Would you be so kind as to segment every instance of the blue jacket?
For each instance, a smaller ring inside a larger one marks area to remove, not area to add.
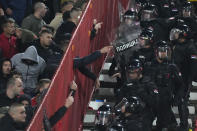
[[[32,5],[32,0],[0,0],[0,2],[4,10],[5,9],[10,8],[14,10],[26,10],[27,7]]]

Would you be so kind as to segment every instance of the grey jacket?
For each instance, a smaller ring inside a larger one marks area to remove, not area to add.
[[[37,80],[39,76],[40,75],[41,75],[46,66],[44,59],[39,56],[35,47],[33,46],[29,46],[24,53],[19,53],[15,55],[11,58],[12,64],[16,71],[22,73],[23,82],[24,86],[24,88],[36,88]],[[35,63],[32,65],[28,65],[23,62],[24,59],[33,61]]]
[[[21,27],[22,26],[23,29],[27,29],[31,31],[37,35],[38,37],[39,35],[39,33],[42,27],[42,26],[46,24],[44,20],[42,19],[40,19],[36,18],[33,14],[28,16],[23,20]]]

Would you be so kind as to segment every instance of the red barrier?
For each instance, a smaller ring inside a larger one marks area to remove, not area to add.
[[[81,130],[82,125],[85,112],[93,91],[93,81],[85,77],[77,71],[73,71],[73,58],[77,56],[83,57],[104,46],[109,44],[113,40],[114,34],[113,30],[116,29],[119,23],[118,4],[119,1],[115,0],[90,0],[86,10],[77,28],[74,33],[69,47],[53,80],[48,92],[33,119],[27,130],[30,131],[41,131],[43,127],[43,112],[45,109],[49,118],[57,109],[63,105],[68,95],[69,91],[69,85],[71,81],[75,78],[78,86],[78,89],[75,95],[75,101],[71,108],[67,112],[60,122],[59,121],[53,129],[56,131],[76,131]],[[93,21],[96,18],[99,22],[101,21],[103,22],[102,29],[98,33],[95,39],[90,42],[90,30],[92,29]],[[90,67],[98,76],[105,58],[104,56],[98,60],[92,64]],[[120,1],[125,5],[126,5],[127,0]]]

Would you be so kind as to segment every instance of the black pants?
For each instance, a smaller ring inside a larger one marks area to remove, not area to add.
[[[157,127],[158,131],[160,131],[164,128],[168,128],[167,129],[169,128],[176,127],[177,124],[176,119],[173,112],[171,107],[171,103],[169,99],[165,99],[165,97],[162,98],[161,96],[158,104],[156,118],[157,116]]]
[[[180,127],[183,129],[187,129],[188,127],[188,118],[189,114],[188,105],[188,99],[185,99],[179,106],[178,104],[178,108],[180,120]]]
[[[186,86],[184,94],[185,97],[184,98],[178,106],[179,115],[180,119],[180,127],[182,130],[180,131],[187,131],[188,129],[188,120],[189,114],[188,105],[189,97],[191,96],[189,96],[192,85],[192,82],[184,82],[187,84],[184,84],[189,86]]]

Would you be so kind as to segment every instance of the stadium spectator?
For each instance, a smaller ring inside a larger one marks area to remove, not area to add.
[[[71,1],[75,3],[79,0],[59,0],[62,5],[65,1],[66,2]]]
[[[53,54],[56,53],[54,54],[59,54],[61,50],[55,45],[52,39],[53,37],[53,33],[49,30],[43,30],[40,32],[40,36],[38,40],[32,42],[32,46],[33,44],[36,48],[39,56],[43,58],[44,59],[47,64],[48,62],[48,61]]]
[[[34,110],[31,104],[31,97],[25,94],[22,95],[21,94],[17,101],[19,103],[23,104],[25,108],[26,114],[26,118],[25,122],[21,123],[18,127],[19,128],[22,130],[23,130],[27,127],[33,116],[34,112]]]
[[[74,100],[74,96],[77,89],[77,84],[73,81],[70,86],[70,93],[67,98],[63,106],[58,109],[49,119],[47,117],[45,113],[44,120],[45,130],[50,129],[54,126],[55,126],[55,125],[64,115],[69,107],[73,104]]]
[[[51,82],[51,80],[49,79],[40,79],[38,83],[37,84],[36,91],[35,89],[36,93],[36,96],[32,98],[31,102],[32,100],[32,106],[35,108],[37,108],[40,104],[41,103],[43,98],[45,95],[48,89]]]
[[[44,59],[39,56],[35,47],[33,46],[29,46],[24,53],[19,53],[12,57],[11,59],[13,68],[15,68],[16,71],[22,74],[22,76],[24,84],[24,92],[32,97],[34,92],[34,90],[36,87],[36,85],[39,75],[41,75],[46,65]]]
[[[42,26],[46,24],[44,20],[43,19],[43,18],[45,15],[48,9],[44,3],[38,2],[34,5],[34,14],[32,14],[24,19],[22,23],[22,28],[27,29],[33,32],[38,36],[40,31],[42,27]]]
[[[67,110],[74,102],[74,97],[70,95],[73,95],[70,93],[65,102],[63,106],[58,109],[59,110],[55,112],[53,116],[50,117],[49,121],[51,125],[52,128],[62,117],[63,117]]]
[[[4,9],[0,8],[0,16],[4,16],[5,15],[3,10]]]
[[[20,78],[22,81],[22,74],[16,71],[17,70],[12,70],[11,73],[11,77],[16,78]]]
[[[23,29],[19,27],[17,27],[15,31],[15,34],[17,38],[17,43],[16,41],[17,45],[17,49],[19,53],[21,53],[25,51],[30,45],[29,42],[30,44],[33,40],[37,39],[37,37],[32,31],[25,29]]]
[[[11,61],[8,59],[4,59],[1,61],[0,70],[0,92],[3,92],[6,88],[7,82],[11,75],[11,71],[12,67],[11,69],[12,66]]]
[[[73,7],[73,2],[71,1],[67,1],[69,2],[64,2],[61,6],[61,13],[57,13],[54,19],[50,22],[50,26],[52,26],[55,30],[55,32],[58,28],[63,22],[63,18],[62,18],[64,13],[67,11],[71,11],[71,10]]]
[[[28,11],[31,10],[32,4],[32,0],[16,0],[18,1],[14,0],[0,0],[0,2],[2,5],[3,9],[4,9],[7,16],[13,18],[16,22],[19,26],[20,25],[24,17],[26,12],[30,12]]]
[[[56,40],[58,46],[60,50],[59,53],[53,53],[53,55],[48,55],[47,63],[47,67],[46,67],[44,72],[42,78],[47,78],[51,79],[53,76],[63,56],[63,55],[67,48],[69,43],[70,37],[71,39],[71,34],[67,33],[65,34],[61,34]],[[110,47],[105,47],[98,51],[97,51],[88,56],[82,58],[78,58],[74,59],[74,66],[75,70],[76,68],[80,70],[81,74],[82,73],[93,80],[97,82],[95,83],[99,83],[99,82],[94,74],[95,73],[90,72],[85,66],[100,57],[102,53],[106,53],[110,50],[107,50],[112,48]],[[101,24],[103,23],[98,23],[96,21],[93,29],[91,33],[91,38],[93,38],[101,27]],[[45,54],[46,56],[46,53]]]
[[[85,11],[86,7],[88,3],[88,0],[80,0],[75,3],[75,7],[79,8],[83,11]]]
[[[55,38],[55,42],[56,42],[58,47],[64,52],[66,52],[67,49],[71,38],[72,36],[72,34],[68,33],[67,33],[60,35],[56,40]]]
[[[10,19],[6,19],[2,25],[3,33],[1,33],[0,38],[0,48],[2,51],[3,57],[10,59],[11,57],[17,53],[16,41],[16,37],[14,36],[13,36],[15,32],[15,22],[14,20],[9,18]]]
[[[0,125],[1,129],[0,130],[5,131],[16,131],[18,128],[18,124],[20,123],[24,123],[26,118],[26,114],[24,105],[23,104],[15,103],[11,105],[9,109],[7,114],[0,120]]]
[[[9,106],[17,101],[18,98],[17,97],[23,90],[23,83],[21,79],[19,78],[10,78],[7,83],[7,87],[5,91],[3,92],[1,92],[0,97],[0,107],[4,107]]]
[[[70,18],[65,21],[61,24],[57,30],[56,34],[56,38],[62,34],[69,33],[71,33],[72,34],[77,25],[79,21],[80,15],[81,17],[82,11],[78,8],[72,8],[72,10],[70,12]]]
[[[40,31],[39,34],[44,30],[48,30],[52,32],[53,35],[55,33],[55,29],[53,27],[49,25],[43,25],[43,26]]]
[[[0,8],[0,35],[3,31],[2,28],[2,24],[6,21],[6,17],[2,8]]]

